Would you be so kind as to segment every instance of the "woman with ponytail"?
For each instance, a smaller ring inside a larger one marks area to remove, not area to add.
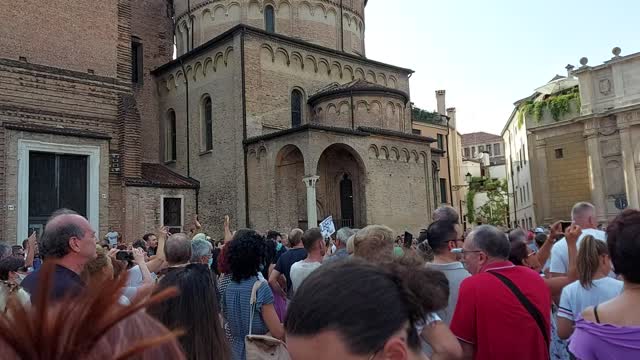
[[[419,259],[403,257],[394,259],[377,265],[355,258],[350,261],[338,262],[324,266],[311,274],[301,285],[289,306],[285,327],[287,334],[287,343],[292,359],[332,360],[336,359],[371,360],[385,359],[414,360],[428,358],[422,353],[420,334],[426,318],[432,313],[445,307],[448,299],[447,278],[440,272],[426,268]]]
[[[579,280],[568,285],[562,291],[559,309],[557,314],[558,334],[560,338],[566,339],[573,333],[575,320],[580,313],[589,306],[593,306],[609,300],[619,295],[623,287],[623,283],[608,276],[612,268],[607,245],[604,241],[598,240],[589,234],[582,239],[578,252],[576,266]]]

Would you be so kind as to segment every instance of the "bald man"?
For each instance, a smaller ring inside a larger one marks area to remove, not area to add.
[[[50,296],[52,300],[59,300],[66,296],[71,296],[79,294],[85,286],[80,275],[86,263],[96,258],[96,233],[86,218],[72,211],[64,209],[54,213],[47,223],[40,241],[40,253],[46,263],[51,261],[56,262],[56,266],[52,281],[52,287]],[[36,296],[40,281],[40,269],[29,275],[20,284],[32,297]]]

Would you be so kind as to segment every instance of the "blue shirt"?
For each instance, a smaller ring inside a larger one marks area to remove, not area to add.
[[[228,324],[231,335],[230,341],[232,350],[232,356],[233,360],[243,360],[246,358],[245,353],[245,336],[249,334],[249,324],[251,316],[251,309],[250,300],[252,289],[258,279],[257,275],[239,282],[231,281],[224,292],[222,299],[222,306],[223,314]],[[258,288],[256,296],[256,308],[253,319],[252,330],[252,335],[264,335],[269,331],[267,326],[262,317],[262,305],[274,304],[274,299],[272,291],[267,283],[263,281],[263,284]]]
[[[303,248],[294,248],[287,251],[279,257],[275,267],[275,270],[284,275],[287,281],[287,292],[290,292],[292,288],[292,283],[290,278],[290,274],[291,266],[295,263],[299,261],[304,260],[307,256],[307,251]]]
[[[67,268],[60,265],[56,265],[52,278],[51,292],[50,295],[51,300],[60,300],[67,296],[74,296],[80,293],[84,289],[85,285],[78,274]],[[30,295],[33,298],[37,297],[37,293],[40,281],[40,275],[42,271],[42,266],[40,269],[33,272],[26,277],[21,283],[21,287],[27,291]]]

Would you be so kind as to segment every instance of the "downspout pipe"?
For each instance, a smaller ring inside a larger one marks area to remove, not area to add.
[[[242,89],[242,123],[243,129],[244,175],[245,206],[245,226],[249,227],[250,222],[249,193],[249,187],[248,183],[249,179],[248,172],[248,145],[246,144],[247,136],[247,112],[246,89],[245,53],[245,43],[246,29],[242,28],[241,39],[240,38],[241,43],[240,47],[241,53],[241,67]]]
[[[340,0],[340,31],[341,47],[341,51],[344,52],[344,32],[343,13],[343,0]]]
[[[452,180],[451,165],[451,152],[449,148],[450,126],[449,127],[450,118],[446,116],[447,126],[446,144],[447,158],[448,179],[449,187],[450,199],[449,203],[453,206],[454,206],[453,202],[452,189],[452,183],[451,178]]]
[[[178,57],[179,62],[184,75],[185,81],[185,101],[186,123],[186,152],[187,157],[186,161],[187,165],[187,178],[192,179],[190,169],[190,117],[189,94],[189,80],[184,63],[182,57]],[[175,35],[177,32],[177,28],[178,24],[175,18],[174,19],[174,42],[177,42],[177,38]],[[199,203],[199,190],[196,190],[196,213],[198,213]]]
[[[517,194],[516,191],[514,179],[513,164],[513,154],[511,147],[513,144],[512,134],[510,129],[506,129],[509,133],[510,152],[509,161],[512,189],[513,202],[514,210],[514,220],[517,225],[518,223],[517,213],[516,198]]]
[[[193,34],[194,34],[193,30],[194,24],[193,15],[192,17],[191,11],[190,0],[187,0],[188,8],[188,15],[190,20],[191,26],[191,34],[190,45],[189,51],[193,49],[194,47],[194,38]]]

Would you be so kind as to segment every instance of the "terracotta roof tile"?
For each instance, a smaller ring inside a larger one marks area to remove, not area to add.
[[[197,180],[185,177],[160,164],[146,163],[142,163],[142,178],[125,178],[125,185],[129,186],[148,187],[171,188],[189,188],[194,189],[199,188],[200,184]]]
[[[491,134],[484,132],[474,132],[476,133],[462,134],[462,146],[477,145],[475,144],[483,145],[489,143],[503,142],[503,139],[498,135]]]

